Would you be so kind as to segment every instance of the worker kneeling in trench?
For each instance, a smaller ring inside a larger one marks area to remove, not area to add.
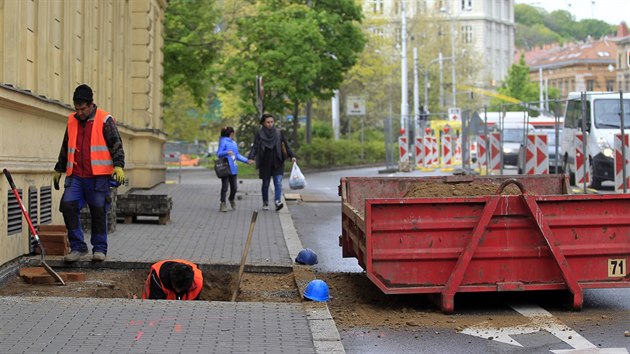
[[[203,278],[202,273],[196,264],[185,260],[166,260],[158,262],[152,265],[151,270],[146,280],[141,299],[192,300],[197,300],[201,292],[203,285]]]

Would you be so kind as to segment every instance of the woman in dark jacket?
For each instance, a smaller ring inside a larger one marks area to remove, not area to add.
[[[294,155],[281,131],[274,126],[274,117],[270,114],[263,114],[260,122],[262,126],[258,131],[255,136],[253,147],[249,155],[249,159],[255,159],[257,168],[259,171],[259,178],[263,180],[261,189],[263,205],[263,210],[268,210],[268,193],[271,178],[273,178],[275,193],[275,207],[277,212],[283,208],[282,197],[282,179],[284,171],[285,152],[288,157],[294,162],[298,161]]]
[[[221,178],[222,186],[220,196],[220,212],[227,212],[226,201],[226,197],[228,186],[229,185],[230,189],[229,200],[231,208],[234,210],[236,207],[235,197],[237,190],[237,176],[238,170],[236,160],[240,161],[244,163],[253,164],[254,160],[249,160],[243,156],[238,151],[238,146],[234,139],[235,137],[235,130],[229,126],[222,129],[217,152],[217,158],[225,158],[227,157],[232,175]]]

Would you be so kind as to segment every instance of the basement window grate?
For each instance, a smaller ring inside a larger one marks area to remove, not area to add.
[[[40,188],[40,221],[39,219],[40,224],[50,224],[52,221],[52,190],[51,186],[44,186]]]
[[[7,234],[10,235],[17,234],[22,232],[22,213],[21,208],[18,201],[13,192],[14,191],[8,191],[8,206],[7,213],[8,211],[7,220]],[[22,190],[17,190],[18,193],[21,199],[22,197]]]
[[[28,211],[30,219],[34,227],[36,228],[38,224],[38,201],[37,188],[33,186],[30,186],[28,190],[29,195],[28,196]]]
[[[34,186],[29,186],[28,193],[28,209],[29,217],[35,229],[37,229],[38,221],[38,189]],[[36,243],[37,243],[29,227],[29,235],[31,235],[30,240],[29,247],[29,251],[32,255],[35,251]]]

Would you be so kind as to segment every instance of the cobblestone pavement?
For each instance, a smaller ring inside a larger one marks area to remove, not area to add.
[[[118,299],[53,298],[28,297],[2,297],[0,301],[0,353],[311,353],[344,353],[339,335],[325,303],[269,303],[150,301]],[[209,170],[193,169],[167,172],[167,180],[177,182],[162,184],[149,190],[135,191],[133,193],[168,194],[173,200],[170,223],[162,225],[149,218],[133,224],[118,224],[115,232],[110,234],[108,256],[103,266],[130,268],[169,258],[184,258],[203,265],[239,265],[253,212],[261,207],[260,180],[243,180],[240,184],[236,210],[219,213],[220,181]],[[290,267],[295,253],[301,246],[287,208],[279,212],[259,210],[247,262],[248,266],[271,267]],[[47,263],[54,267],[63,267],[61,257],[47,257]],[[79,262],[78,266],[93,267],[89,262]]]

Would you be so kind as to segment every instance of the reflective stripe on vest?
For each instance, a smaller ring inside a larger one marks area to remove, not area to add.
[[[190,262],[186,260],[174,259],[176,260],[166,260],[158,262],[152,265],[150,274],[145,282],[145,287],[142,296],[143,299],[149,299],[151,275],[154,271],[161,286],[162,290],[166,295],[166,300],[176,300],[176,293],[172,290],[165,288],[161,279],[160,278],[160,270],[162,265],[166,262],[174,262],[186,264],[192,267],[194,274],[193,284],[187,293],[180,300],[194,300],[201,292],[203,285],[203,278],[202,273],[195,263]]]
[[[90,144],[91,145],[90,154],[90,158],[93,175],[111,175],[114,170],[113,161],[105,140],[103,133],[103,129],[105,121],[110,115],[109,113],[97,108],[93,121]],[[78,131],[78,119],[74,118],[75,113],[71,113],[68,118],[68,150],[66,172],[67,176],[71,176],[75,162],[76,142]]]

